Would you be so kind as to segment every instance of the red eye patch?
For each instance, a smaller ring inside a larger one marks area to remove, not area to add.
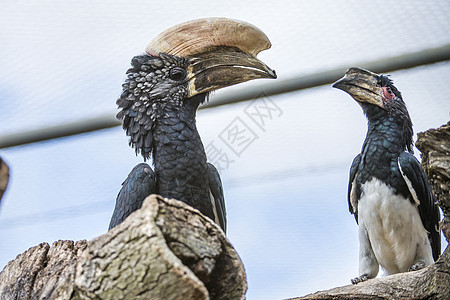
[[[394,98],[395,96],[392,92],[390,88],[386,87],[382,87],[383,95],[385,100],[388,101]]]

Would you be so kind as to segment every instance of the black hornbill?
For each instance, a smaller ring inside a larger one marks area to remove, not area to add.
[[[219,174],[215,167],[207,161],[205,151],[196,127],[196,110],[208,97],[209,92],[231,85],[258,78],[276,78],[275,72],[255,57],[260,51],[270,48],[271,44],[267,37],[262,31],[250,24],[240,21],[223,18],[209,18],[191,21],[169,28],[152,40],[146,49],[146,54],[134,57],[131,62],[132,67],[127,71],[128,77],[123,85],[123,92],[117,102],[121,110],[117,116],[123,123],[123,127],[130,138],[130,145],[146,159],[152,158],[154,170],[144,162],[134,168],[124,182],[117,198],[109,229],[119,224],[133,211],[140,208],[145,197],[153,193],[180,200],[190,205],[215,221],[226,232],[226,213],[222,186]]]
[[[440,256],[440,232],[439,227],[440,211],[434,200],[430,186],[418,160],[413,155],[413,135],[412,122],[401,94],[388,77],[358,68],[350,68],[343,78],[334,83],[333,87],[343,90],[352,96],[361,106],[368,120],[368,129],[361,153],[357,155],[351,166],[348,193],[349,210],[355,217],[358,227],[360,245],[359,256],[359,276],[351,280],[355,284],[377,276],[380,265],[387,275],[402,272],[417,270],[433,263]]]

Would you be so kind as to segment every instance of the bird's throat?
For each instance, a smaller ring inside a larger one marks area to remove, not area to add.
[[[195,117],[192,113],[180,110],[171,110],[158,117],[153,133],[154,139],[153,160],[159,193],[165,197],[175,198],[183,201],[195,207],[197,200],[209,193],[208,184],[208,171],[205,151],[195,124]]]

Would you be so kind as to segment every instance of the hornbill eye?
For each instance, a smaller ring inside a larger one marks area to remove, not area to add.
[[[169,75],[170,78],[175,81],[180,81],[186,78],[187,73],[185,69],[178,67],[171,69]]]

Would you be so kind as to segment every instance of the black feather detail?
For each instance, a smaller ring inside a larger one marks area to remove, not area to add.
[[[427,180],[426,176],[418,160],[410,153],[403,152],[399,156],[399,163],[404,176],[405,176],[409,179],[414,190],[420,202],[418,206],[420,217],[424,226],[427,231],[431,243],[434,261],[436,261],[440,255],[441,247],[441,243],[439,227],[440,214],[439,209],[433,196],[431,187]],[[408,195],[412,200],[412,194]]]
[[[156,192],[156,181],[154,171],[146,164],[142,163],[135,166],[128,176],[126,180],[122,183],[122,187],[117,197],[114,211],[110,222],[109,229],[115,227],[128,217],[132,212],[140,208],[145,198],[149,195]]]
[[[385,87],[389,87],[393,94],[396,96],[395,101],[390,101],[386,103],[386,109],[390,115],[394,115],[401,124],[403,130],[402,143],[408,150],[411,153],[413,153],[413,133],[412,122],[404,101],[403,100],[401,93],[394,85],[393,80],[384,75],[379,75],[379,82],[380,86]]]
[[[221,189],[216,184],[221,182],[218,174],[210,178],[204,149],[195,124],[196,109],[208,98],[206,93],[187,98],[188,88],[186,80],[178,80],[170,73],[175,69],[182,75],[190,63],[188,59],[161,53],[159,57],[144,55],[137,56],[132,59],[131,67],[127,72],[127,78],[122,86],[123,90],[122,94],[116,103],[121,111],[117,114],[117,118],[122,121],[122,126],[129,137],[129,144],[134,148],[136,155],[141,155],[146,160],[152,158],[155,169],[155,192],[165,197],[178,199],[194,207],[210,218],[215,218],[210,188],[215,195],[220,197]],[[139,182],[134,179],[139,172],[132,171],[118,198],[117,202],[122,203],[127,199],[127,192],[134,194],[133,184]],[[221,219],[220,224],[225,229],[225,213],[222,194],[222,199],[216,205],[220,211]],[[120,219],[125,210],[119,210],[118,215],[115,214],[115,220]],[[136,205],[130,205],[135,210]],[[136,198],[130,195],[131,200]]]
[[[152,134],[148,133],[145,136],[144,143],[144,147],[147,148],[151,148],[153,140],[153,138]]]

